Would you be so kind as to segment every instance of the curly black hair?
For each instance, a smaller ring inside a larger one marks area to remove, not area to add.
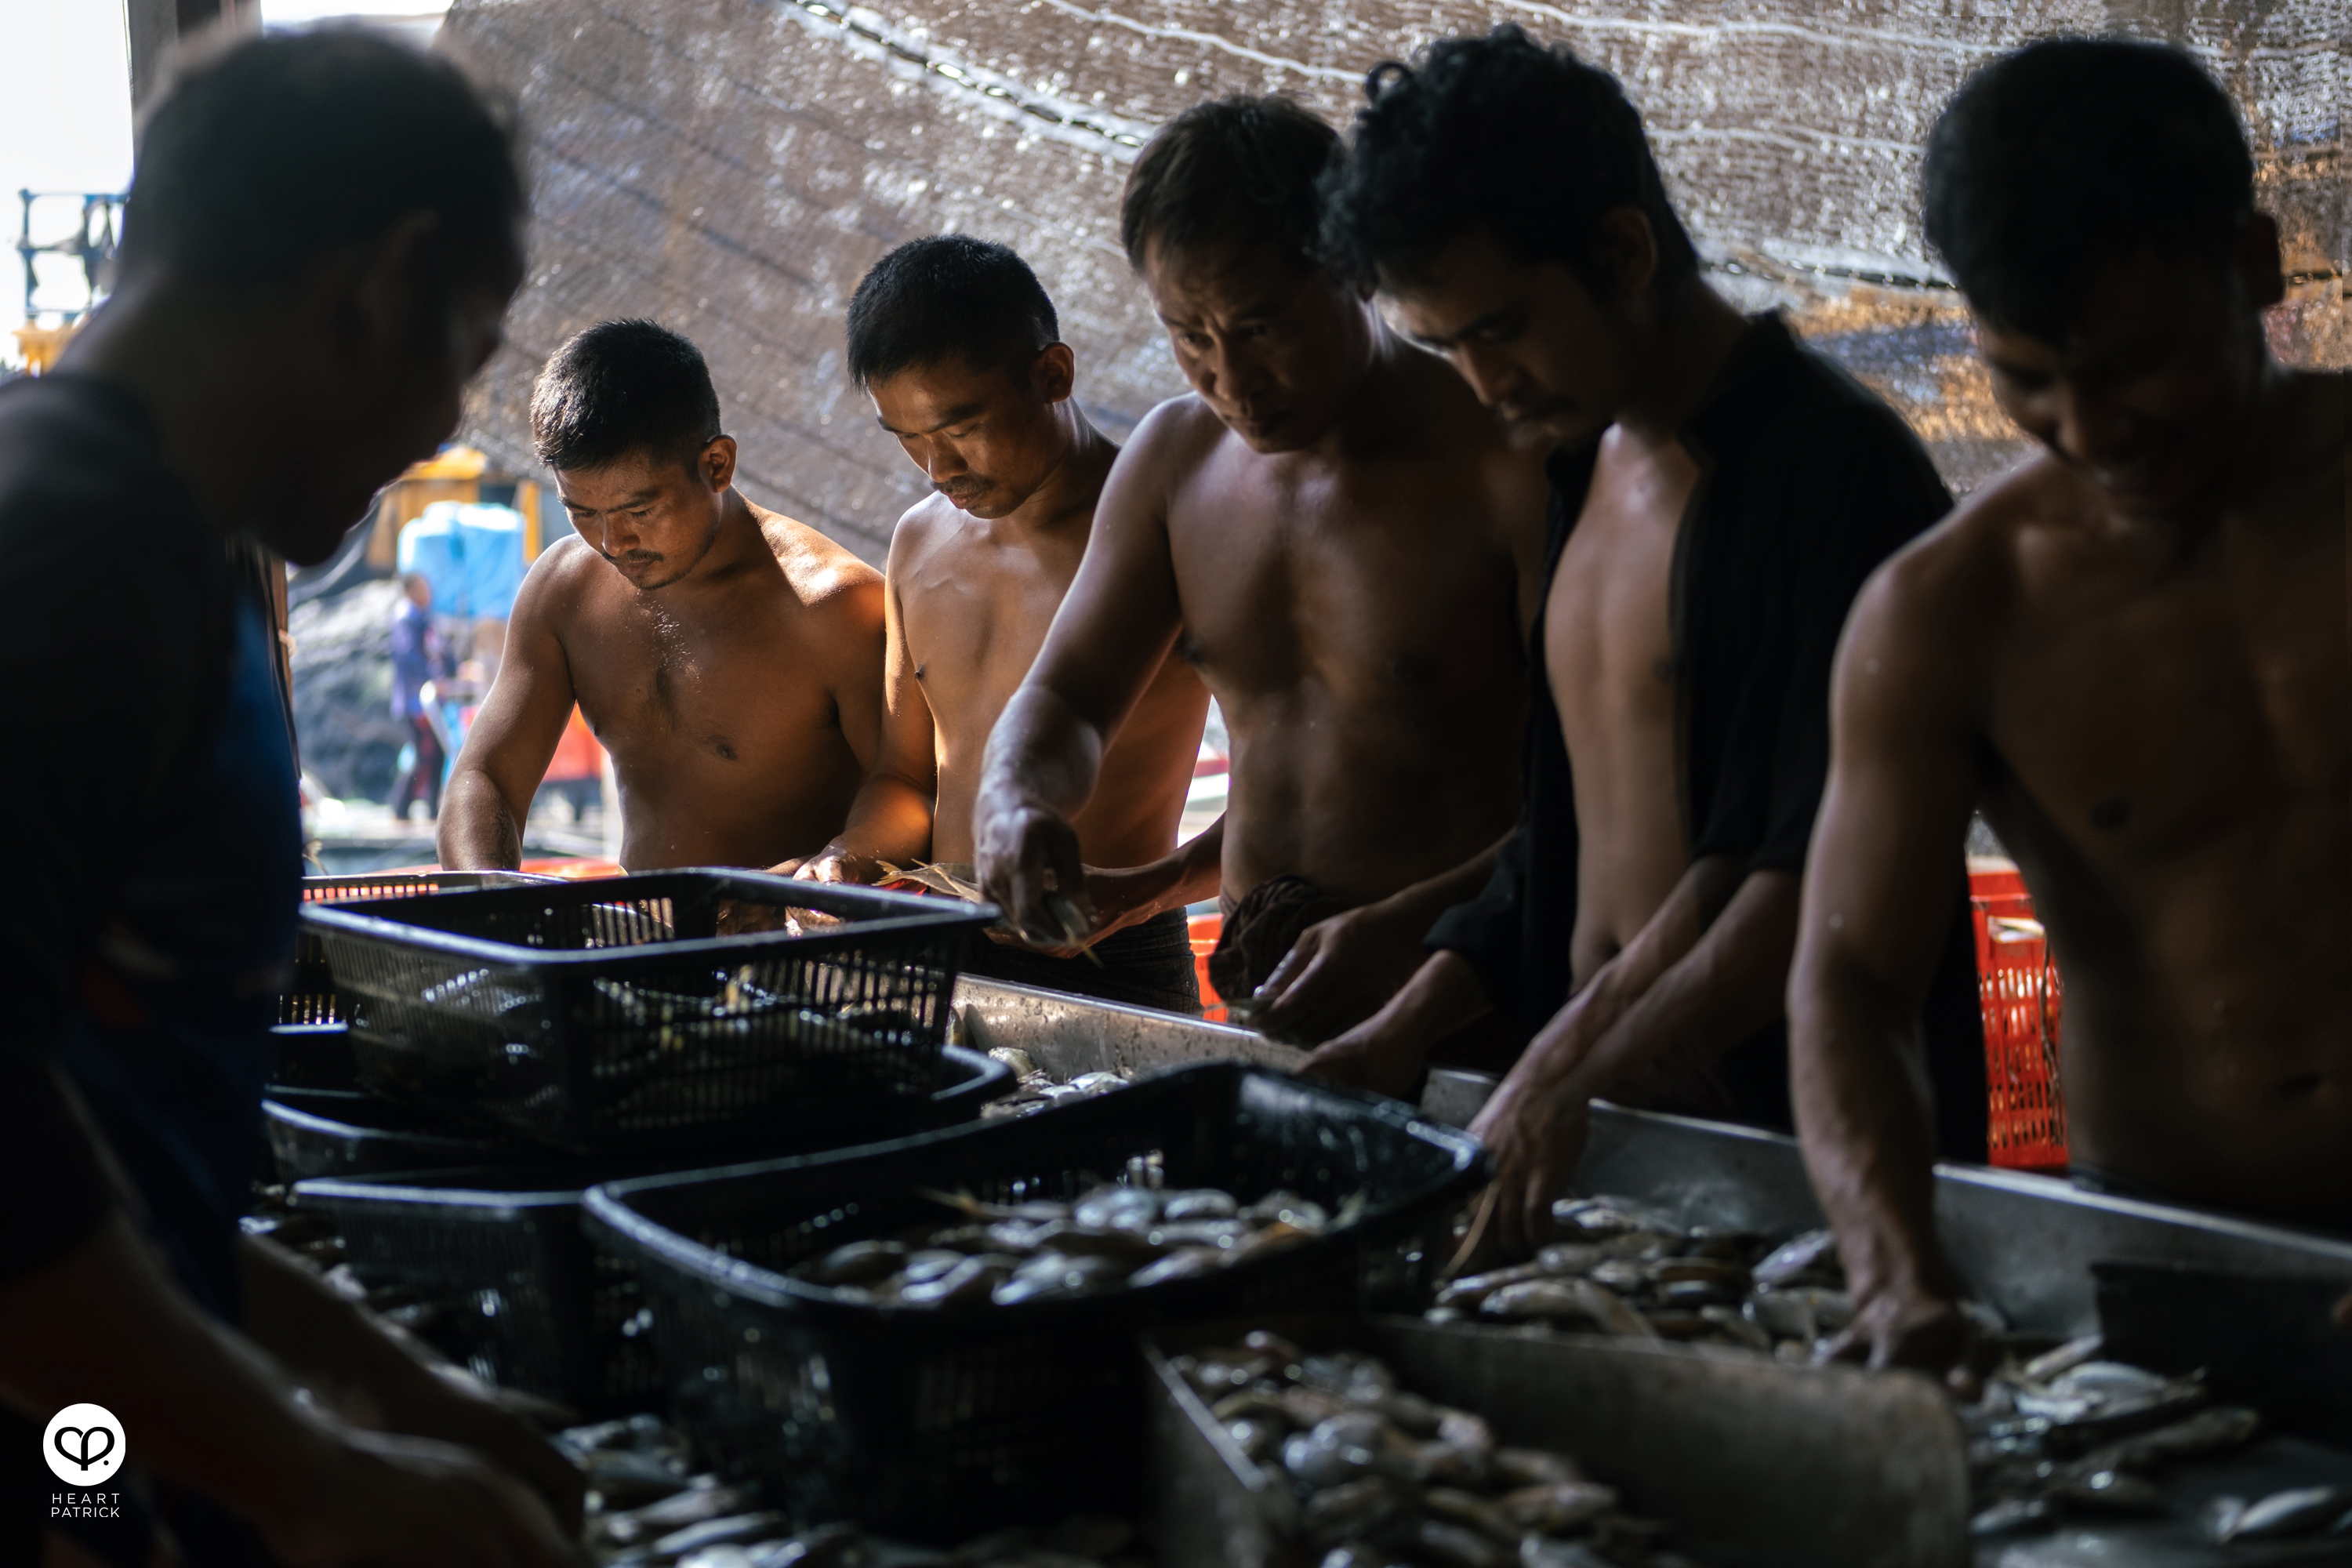
[[[1647,218],[1659,249],[1659,283],[1671,286],[1696,274],[1697,253],[1668,199],[1638,112],[1613,77],[1560,47],[1539,46],[1517,26],[1504,25],[1483,37],[1443,39],[1423,51],[1417,67],[1389,60],[1370,72],[1350,151],[1322,180],[1322,249],[1333,270],[1360,279],[1411,283],[1454,240],[1484,229],[1524,260],[1561,262],[1598,293],[1614,289],[1597,241],[1602,218],[1612,210],[1631,206]]]
[[[2168,47],[2135,41],[2071,37],[2040,42],[1995,60],[1974,74],[1944,110],[1929,140],[1925,169],[1925,234],[1976,310],[1989,320],[2056,345],[2071,335],[2100,269],[2145,251],[2225,265],[2253,211],[2253,162],[2231,100],[2191,58]]]

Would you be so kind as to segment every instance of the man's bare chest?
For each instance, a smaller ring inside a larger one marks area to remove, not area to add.
[[[722,762],[758,761],[785,755],[815,734],[838,729],[834,700],[819,664],[788,616],[763,609],[717,624],[661,613],[626,613],[594,618],[585,617],[565,631],[565,649],[583,713],[608,746],[671,747],[708,753]]]
[[[1318,507],[1303,512],[1267,507],[1190,507],[1170,517],[1171,549],[1185,629],[1179,649],[1199,668],[1212,689],[1245,694],[1316,680],[1337,691],[1430,691],[1517,659],[1516,573],[1507,553],[1492,543],[1491,524],[1474,506],[1456,501],[1449,507],[1429,502],[1412,509]]]
[[[1987,690],[1986,732],[2007,770],[2045,818],[2088,860],[2125,872],[2181,859],[2223,840],[2274,833],[2311,807],[2338,810],[2352,778],[2352,649],[2347,647],[2343,557],[2336,552],[2329,565],[2309,562],[2165,586],[2152,592],[2026,605],[2010,633],[1994,643]]]
[[[1000,558],[944,561],[919,576],[912,574],[898,593],[907,658],[935,710],[955,708],[991,697],[1000,707],[1032,667],[1066,590],[1067,579],[1028,559],[1007,563]]]

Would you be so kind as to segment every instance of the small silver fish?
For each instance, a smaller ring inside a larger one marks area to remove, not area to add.
[[[2280,1538],[2312,1532],[2344,1514],[2352,1505],[2352,1487],[2308,1487],[2275,1492],[2251,1504],[2237,1515],[2219,1539],[2225,1544],[2235,1540]]]

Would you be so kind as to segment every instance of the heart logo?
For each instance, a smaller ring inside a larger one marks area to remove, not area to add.
[[[101,1426],[88,1428],[64,1426],[58,1429],[53,1438],[54,1446],[64,1458],[86,1470],[112,1453],[116,1436],[110,1429]],[[68,1435],[79,1439],[79,1453],[68,1445]],[[92,1439],[104,1438],[104,1444],[93,1454],[91,1450]]]

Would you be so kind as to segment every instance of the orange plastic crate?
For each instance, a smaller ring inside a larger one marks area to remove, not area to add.
[[[2015,870],[1971,873],[1971,899],[1988,1070],[1990,1160],[1995,1166],[2048,1170],[2068,1164],[2066,1116],[2061,1084],[2060,1047],[2063,986],[2042,926]]]

